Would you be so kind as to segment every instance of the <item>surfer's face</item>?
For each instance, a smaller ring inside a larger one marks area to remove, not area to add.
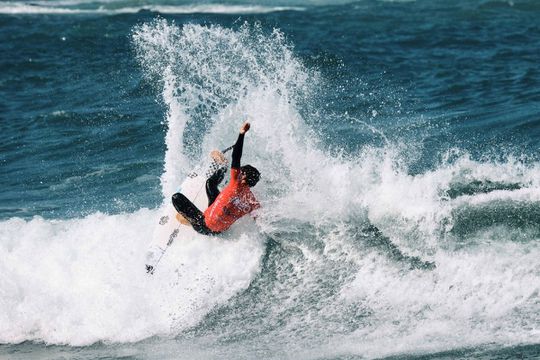
[[[247,177],[245,173],[241,172],[241,184],[243,185],[247,185]]]
[[[250,165],[244,165],[240,170],[240,180],[241,184],[245,184],[251,187],[255,186],[259,180],[260,176],[260,174],[258,170],[252,166]]]

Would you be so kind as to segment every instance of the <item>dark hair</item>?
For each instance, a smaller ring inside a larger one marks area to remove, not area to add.
[[[241,167],[241,169],[242,173],[246,175],[246,181],[248,185],[248,186],[252,187],[256,185],[260,178],[260,172],[254,167],[250,165],[245,165]]]

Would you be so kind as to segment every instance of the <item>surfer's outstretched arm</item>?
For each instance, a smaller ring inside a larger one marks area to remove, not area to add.
[[[249,130],[250,126],[250,122],[245,122],[240,129],[240,131],[236,142],[233,148],[231,168],[240,169],[240,162],[242,154],[244,138],[245,133]]]

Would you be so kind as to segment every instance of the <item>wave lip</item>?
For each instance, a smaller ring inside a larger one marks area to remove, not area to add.
[[[0,4],[0,14],[15,15],[34,15],[38,14],[51,15],[75,15],[79,14],[100,15],[134,14],[143,11],[157,12],[164,14],[191,14],[195,13],[218,14],[261,14],[285,11],[303,11],[304,7],[286,6],[243,5],[212,4],[190,5],[165,5],[145,4],[138,6],[129,6],[113,8],[102,3],[98,3],[99,6],[95,8],[80,8],[69,6],[53,6],[50,4],[42,3],[30,4],[22,2],[9,2]]]

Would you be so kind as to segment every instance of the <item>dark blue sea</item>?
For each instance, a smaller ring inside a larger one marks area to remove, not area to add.
[[[540,347],[540,2],[536,0],[437,0],[395,1],[267,0],[259,1],[109,0],[9,0],[0,3],[0,359],[539,359]],[[263,205],[256,220],[242,219],[222,236],[189,235],[175,241],[152,277],[144,272],[144,257],[162,210],[187,174],[207,158],[210,151],[231,146],[243,121],[253,124],[245,140],[243,162],[257,166],[263,175],[253,191]]]

